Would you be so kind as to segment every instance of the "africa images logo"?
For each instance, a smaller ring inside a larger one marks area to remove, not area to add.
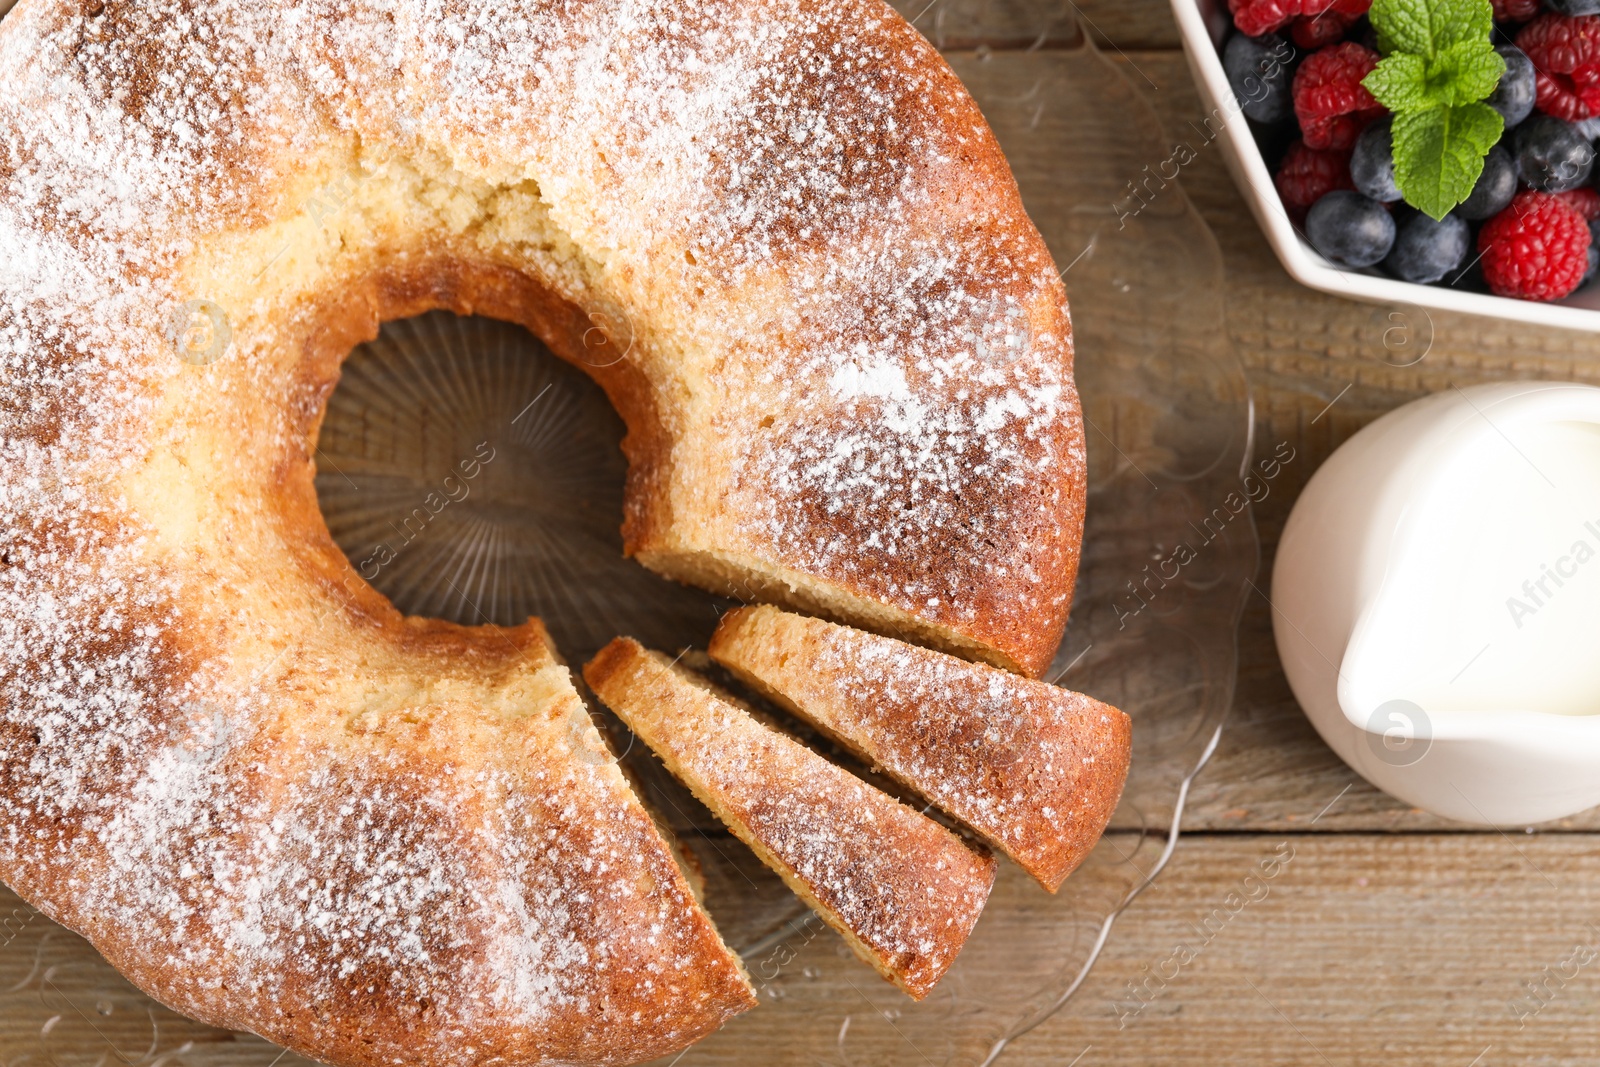
[[[232,340],[232,328],[228,316],[221,306],[212,301],[203,299],[191,299],[179,305],[174,309],[167,326],[166,337],[171,342],[178,357],[190,365],[204,366],[215,362],[226,352]]]
[[[1396,699],[1387,701],[1377,707],[1370,716],[1366,728],[1366,738],[1369,749],[1380,762],[1393,767],[1407,767],[1415,764],[1427,754],[1432,742],[1431,720],[1420,706],[1410,700]]]
[[[1581,568],[1596,557],[1596,550],[1590,538],[1600,545],[1600,527],[1592,521],[1584,523],[1583,531],[1586,536],[1575,539],[1566,554],[1556,558],[1553,564],[1541,563],[1538,575],[1524,581],[1519,591],[1521,595],[1512,595],[1506,599],[1506,608],[1516,629],[1522,629],[1527,618],[1535,615],[1555,597],[1568,581],[1578,577]]]

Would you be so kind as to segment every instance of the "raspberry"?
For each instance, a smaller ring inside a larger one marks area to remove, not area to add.
[[[1371,0],[1229,0],[1229,8],[1237,28],[1248,36],[1257,37],[1280,28],[1297,18],[1313,18],[1330,11],[1346,17],[1347,25],[1369,9]],[[1311,47],[1302,43],[1302,47]]]
[[[1536,66],[1537,108],[1546,113],[1570,122],[1580,121],[1600,112],[1600,16],[1565,17],[1547,12],[1529,23],[1517,34],[1516,43]]]
[[[1494,20],[1521,22],[1529,20],[1541,10],[1541,0],[1491,0]]]
[[[1229,0],[1229,8],[1237,28],[1248,36],[1260,36],[1278,29],[1300,14],[1301,3],[1297,0]]]
[[[1592,187],[1584,186],[1556,194],[1556,197],[1575,209],[1588,221],[1592,222],[1600,218],[1600,193]]]
[[[1330,8],[1321,15],[1299,17],[1290,24],[1290,37],[1296,45],[1308,51],[1313,51],[1342,40],[1359,16],[1346,16]]]
[[[1350,151],[1310,149],[1302,141],[1295,141],[1289,148],[1274,181],[1283,202],[1294,220],[1300,222],[1311,205],[1330,191],[1354,189],[1349,169]]]
[[[1353,42],[1346,42],[1323,49],[1307,58],[1296,73],[1292,89],[1295,110],[1306,146],[1320,149],[1350,149],[1367,123],[1385,112],[1360,81],[1378,64],[1378,53]]]
[[[1578,287],[1587,271],[1591,233],[1580,212],[1553,194],[1525,190],[1503,211],[1483,225],[1478,240],[1483,274],[1492,292],[1498,295],[1545,301],[1561,299]]]

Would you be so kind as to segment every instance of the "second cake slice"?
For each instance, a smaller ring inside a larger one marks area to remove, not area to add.
[[[777,704],[792,711],[987,838],[1053,893],[1100,838],[1119,800],[1130,762],[1130,723],[1125,713],[1080,694],[860,630],[763,606],[727,612],[710,644],[710,656]]]
[[[600,652],[583,670],[586,681],[690,790],[884,976],[918,1000],[927,994],[953,961],[979,917],[993,883],[996,863],[991,855],[974,851],[953,833],[768,726],[699,677],[629,639],[618,638]]]

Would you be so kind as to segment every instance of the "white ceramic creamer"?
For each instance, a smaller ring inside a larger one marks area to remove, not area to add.
[[[1400,408],[1367,427],[1338,449],[1307,485],[1285,528],[1272,577],[1277,646],[1294,693],[1318,731],[1343,759],[1375,785],[1414,805],[1467,823],[1519,825],[1557,818],[1600,804],[1600,388],[1558,383],[1510,383],[1451,390]]]

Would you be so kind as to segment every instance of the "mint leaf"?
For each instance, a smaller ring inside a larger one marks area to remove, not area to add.
[[[1481,100],[1494,90],[1505,68],[1505,61],[1486,41],[1458,42],[1432,59],[1407,53],[1394,53],[1380,61],[1361,83],[1382,105],[1392,112],[1427,109],[1439,106],[1457,106]]]
[[[1362,84],[1382,106],[1395,113],[1435,106],[1441,102],[1431,98],[1428,87],[1428,63],[1422,56],[1405,53],[1395,53],[1381,60],[1373,70],[1363,79]]]
[[[1493,13],[1490,0],[1433,0],[1429,5],[1433,44],[1433,52],[1436,56],[1457,42],[1480,40],[1487,42],[1493,30]]]
[[[1503,118],[1485,103],[1470,103],[1458,106],[1407,112],[1395,115],[1392,129],[1396,180],[1407,202],[1439,221],[1468,196],[1482,171],[1484,156],[1503,133]]]
[[[1369,11],[1369,18],[1378,35],[1379,49],[1384,55],[1400,52],[1428,57],[1432,51],[1432,24],[1427,0],[1374,0]]]
[[[1386,55],[1401,52],[1432,58],[1460,41],[1487,40],[1492,29],[1493,15],[1489,0],[1373,0],[1369,17],[1378,34],[1380,52]]]
[[[1482,100],[1494,91],[1506,68],[1505,60],[1493,48],[1487,38],[1459,41],[1440,51],[1427,65],[1427,80],[1431,93],[1439,98],[1437,102],[1450,106],[1463,105]]]
[[[1406,201],[1438,221],[1469,195],[1482,171],[1484,156],[1502,134],[1504,123],[1498,113],[1480,101],[1493,92],[1504,72],[1506,62],[1492,48],[1493,13],[1489,0],[1373,0],[1369,14],[1384,56],[1361,84],[1393,115],[1392,138],[1396,181]]]

